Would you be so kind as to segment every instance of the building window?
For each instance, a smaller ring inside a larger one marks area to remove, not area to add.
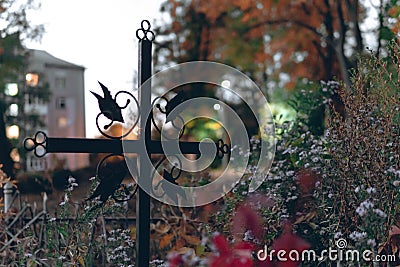
[[[15,163],[20,162],[20,156],[17,148],[16,148],[12,149],[12,150],[10,154],[10,156]]]
[[[27,73],[26,76],[26,83],[28,86],[35,87],[38,85],[39,77],[39,75],[34,73]]]
[[[9,96],[16,96],[18,93],[18,84],[16,83],[7,83],[6,86],[5,90],[5,94]]]
[[[25,103],[29,105],[42,105],[44,104],[44,100],[40,98],[37,96],[35,96],[31,94],[25,94]]]
[[[66,79],[63,77],[57,77],[55,80],[55,86],[57,90],[61,90],[65,89],[66,85]]]
[[[46,169],[46,160],[41,158],[38,158],[30,156],[31,157],[27,157],[27,162],[26,160],[27,166],[27,170],[30,171],[42,171]]]
[[[18,105],[14,103],[10,105],[9,108],[9,115],[12,116],[18,116]]]
[[[60,97],[56,99],[56,108],[59,109],[66,109],[66,98],[64,97]]]
[[[18,139],[19,137],[19,135],[20,131],[18,126],[16,125],[10,125],[12,126],[7,126],[6,129],[6,134],[7,138],[12,139]]]
[[[58,122],[56,123],[58,123],[58,127],[60,128],[64,128],[66,127],[68,122],[66,117],[63,116],[58,118]]]

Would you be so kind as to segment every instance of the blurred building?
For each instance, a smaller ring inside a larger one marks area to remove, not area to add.
[[[32,136],[36,131],[40,130],[46,132],[48,136],[55,137],[85,137],[85,113],[84,90],[84,67],[59,59],[44,51],[40,50],[29,50],[29,59],[23,92],[24,96],[23,107],[24,114],[36,114],[43,124],[39,126],[27,125],[24,126],[24,132],[25,136]],[[25,160],[26,171],[37,171],[62,167],[74,170],[88,165],[88,154],[49,154],[42,158],[35,157],[32,153],[27,153]],[[41,95],[40,90],[49,92],[47,96],[45,94]]]

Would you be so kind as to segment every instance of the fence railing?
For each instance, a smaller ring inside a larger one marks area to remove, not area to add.
[[[81,218],[82,214],[79,213],[77,207],[73,216],[59,216],[50,214],[47,203],[47,194],[43,192],[42,199],[43,202],[41,211],[36,203],[30,203],[21,201],[21,195],[18,190],[13,190],[14,193],[4,192],[4,199],[7,199],[7,206],[5,206],[6,211],[3,218],[4,220],[0,221],[0,255],[8,255],[19,250],[20,240],[28,237],[35,240],[38,247],[42,252],[41,256],[45,256],[43,252],[49,247],[49,233],[53,234],[54,239],[54,232],[49,231],[51,227],[58,226],[64,223],[69,224],[78,223]],[[96,227],[97,236],[101,236],[105,243],[109,236],[108,231],[113,224],[122,225],[127,229],[136,224],[136,217],[127,215],[122,217],[105,216],[101,212],[96,219]],[[103,254],[99,257],[104,264],[107,257],[105,247],[103,251],[97,252]],[[9,266],[6,257],[0,257],[0,266]],[[52,266],[41,257],[43,262],[39,258],[38,262],[44,266]],[[155,224],[159,221],[164,221],[164,218],[152,218],[151,222]],[[55,233],[55,239],[62,240],[61,233]]]

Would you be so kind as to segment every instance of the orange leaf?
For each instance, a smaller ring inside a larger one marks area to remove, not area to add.
[[[183,235],[183,240],[184,238],[186,242],[191,245],[198,245],[202,242],[201,241],[198,237],[191,235]]]
[[[172,232],[171,234],[163,236],[160,241],[160,245],[159,243],[160,249],[162,249],[166,247],[171,243],[175,236]]]

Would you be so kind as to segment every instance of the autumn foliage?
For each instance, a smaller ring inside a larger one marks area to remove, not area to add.
[[[227,63],[243,71],[261,85],[268,79],[272,80],[277,79],[281,73],[288,73],[290,80],[286,87],[293,87],[298,78],[305,78],[316,81],[335,78],[342,79],[346,84],[350,84],[349,70],[356,66],[357,55],[363,53],[366,45],[364,33],[359,26],[366,20],[367,8],[359,0],[314,0],[310,1],[300,0],[296,1],[288,0],[275,1],[271,0],[214,0],[206,1],[170,0],[163,3],[161,10],[170,14],[172,22],[159,28],[160,42],[156,64],[162,65],[161,58],[181,62],[196,60],[209,60]],[[390,28],[396,33],[398,26],[398,5],[390,2],[380,8],[379,14],[384,20],[379,27],[379,32]],[[380,43],[395,36],[379,34],[376,40]],[[392,20],[385,22],[390,15]]]

